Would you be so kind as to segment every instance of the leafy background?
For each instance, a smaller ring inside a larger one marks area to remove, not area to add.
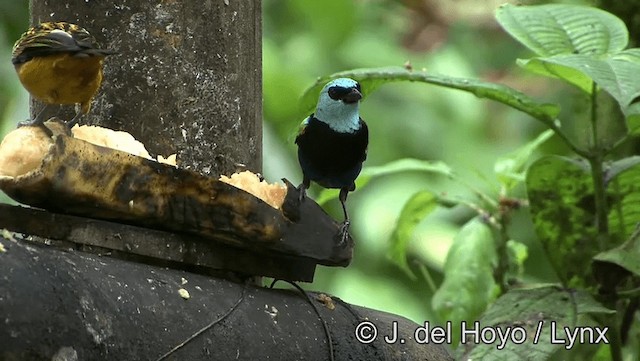
[[[495,9],[504,1],[327,1],[321,6],[312,1],[268,1],[264,3],[264,87],[265,147],[264,171],[267,179],[276,180],[282,176],[299,181],[293,138],[298,125],[306,113],[293,102],[319,77],[346,69],[389,66],[403,66],[408,60],[414,69],[425,69],[430,73],[482,79],[510,85],[543,101],[556,100],[554,91],[559,85],[526,74],[516,66],[515,59],[529,55],[500,28],[494,18]],[[426,189],[454,197],[473,197],[468,188],[432,172],[411,171],[376,177],[364,187],[351,194],[348,204],[352,217],[352,230],[357,243],[353,263],[348,269],[322,269],[312,287],[333,293],[350,302],[401,314],[419,323],[429,320],[437,320],[431,304],[435,284],[441,284],[445,257],[460,226],[477,214],[465,207],[439,208],[417,224],[411,241],[409,267],[414,270],[413,277],[390,261],[390,241],[403,206],[415,193]],[[500,105],[465,93],[427,85],[404,82],[384,85],[368,96],[361,106],[362,116],[370,126],[370,144],[366,166],[374,167],[405,158],[446,162],[468,184],[497,198],[494,163],[541,133],[545,129],[530,117]],[[557,280],[535,239],[527,211],[523,209],[513,217],[520,241],[529,246],[524,280],[534,282],[553,282]],[[564,153],[565,148],[552,140],[544,145],[549,152]],[[336,218],[340,218],[339,203],[333,200],[326,204]],[[415,263],[426,264],[424,268],[416,268]]]
[[[494,12],[503,0],[403,0],[263,0],[264,175],[270,182],[285,177],[296,183],[301,180],[293,143],[297,127],[308,111],[299,104],[302,94],[319,77],[347,69],[388,66],[403,66],[409,62],[414,69],[425,69],[430,73],[482,79],[508,85],[543,101],[560,102],[563,109],[578,109],[581,103],[570,97],[558,98],[558,94],[570,94],[575,91],[555,81],[532,75],[517,67],[515,59],[532,55],[505,33],[495,21]],[[471,189],[438,173],[415,168],[401,173],[379,171],[368,184],[350,195],[348,205],[352,219],[352,233],[357,243],[352,265],[345,269],[321,268],[310,288],[334,294],[349,302],[403,315],[421,324],[425,321],[439,321],[432,308],[432,300],[436,287],[443,282],[444,262],[455,235],[476,213],[467,207],[438,208],[425,219],[401,218],[403,205],[410,199],[420,208],[419,192],[427,189],[444,196],[473,198]],[[459,179],[496,199],[499,191],[494,170],[496,163],[542,133],[543,126],[528,116],[499,104],[461,92],[425,85],[404,82],[382,86],[365,99],[361,107],[363,117],[370,126],[370,145],[366,165],[372,173],[391,162],[407,158],[444,162],[456,171]],[[27,1],[1,1],[0,6],[0,131],[4,133],[28,115],[28,96],[20,86],[10,61],[11,46],[28,25]],[[517,230],[517,240],[527,246],[527,255],[521,280],[532,283],[558,282],[534,234],[528,211],[523,209],[514,214],[511,228]],[[411,238],[408,262],[404,268],[391,261],[391,241],[397,223],[409,222],[416,229]],[[568,154],[568,149],[555,138],[541,145],[540,153]],[[339,204],[334,198],[324,205],[338,220],[341,216]],[[312,187],[312,196],[319,196],[320,190]],[[562,3],[592,4],[585,0]],[[524,189],[516,189],[515,194],[524,197]],[[458,256],[463,257],[465,250],[457,250]],[[634,23],[627,23],[633,35]],[[529,4],[545,1],[520,1]]]

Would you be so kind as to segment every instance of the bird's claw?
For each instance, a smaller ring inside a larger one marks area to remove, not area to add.
[[[45,133],[50,138],[53,134],[53,132],[45,125],[43,121],[37,118],[35,119],[29,119],[22,121],[18,121],[17,125],[18,128],[28,126],[40,127]]]
[[[83,114],[82,113],[78,113],[69,121],[67,121],[65,125],[66,125],[67,129],[71,130],[79,121]]]
[[[339,240],[338,246],[342,246],[345,245],[349,237],[349,231],[350,221],[346,220],[341,224],[339,233],[340,237],[340,242]]]
[[[299,191],[299,202],[302,202],[306,197],[306,188],[302,185],[300,185],[298,189]]]
[[[21,121],[20,120],[17,124],[17,127],[32,126],[39,126],[43,124],[43,123],[42,119],[34,118],[36,119],[28,119]]]

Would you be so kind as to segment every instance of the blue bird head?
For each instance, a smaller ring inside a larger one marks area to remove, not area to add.
[[[317,119],[327,124],[333,130],[343,133],[348,132],[353,132],[360,129],[359,102],[362,98],[361,88],[358,82],[349,78],[339,78],[331,81],[324,86],[320,94],[315,113],[314,114]]]

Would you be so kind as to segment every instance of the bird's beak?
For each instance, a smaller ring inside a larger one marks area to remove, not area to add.
[[[345,95],[342,99],[345,103],[352,104],[350,103],[355,103],[362,99],[362,94],[356,88],[352,88],[350,92]]]

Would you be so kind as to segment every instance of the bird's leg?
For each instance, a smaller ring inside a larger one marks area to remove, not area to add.
[[[52,104],[46,104],[38,113],[35,118],[22,121],[18,122],[17,127],[30,126],[37,126],[41,127],[48,136],[52,136],[53,134],[49,128],[44,125],[45,115],[46,111],[52,107]]]
[[[80,118],[84,115],[83,112],[79,111],[77,111],[76,114],[70,121],[66,122],[66,125],[68,129],[74,128],[72,127],[77,124]]]
[[[349,236],[349,230],[350,222],[346,208],[346,201],[349,190],[348,188],[340,188],[339,199],[343,208],[344,218],[343,222],[340,228],[340,241],[339,245],[345,244],[347,239]]]
[[[44,124],[45,119],[44,119],[46,111],[52,107],[54,106],[51,104],[45,104],[45,105],[38,113],[35,118],[22,121],[18,122],[18,127],[27,126],[40,126]]]
[[[303,176],[303,182],[299,185],[298,189],[299,193],[299,202],[302,202],[306,197],[306,188],[307,190],[310,186],[310,180],[307,178]]]

